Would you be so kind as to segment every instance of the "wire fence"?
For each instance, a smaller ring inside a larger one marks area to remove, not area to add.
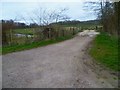
[[[8,34],[7,35],[8,45],[25,44],[27,43],[38,42],[45,40],[55,39],[61,37],[72,36],[76,34],[81,31],[81,28],[73,27],[63,27],[65,28],[57,27],[43,27],[39,28],[32,28],[33,33],[32,34],[28,34],[22,33],[23,34],[19,33],[15,33],[14,30],[10,30]]]

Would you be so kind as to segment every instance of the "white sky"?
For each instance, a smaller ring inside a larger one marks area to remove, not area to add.
[[[101,0],[99,0],[0,0],[2,2],[82,2],[86,1],[97,2]]]
[[[87,1],[94,1],[92,0],[22,0],[24,1],[18,0],[0,0],[0,11],[2,11],[2,15],[0,15],[0,19],[14,19],[19,17],[19,15],[28,16],[28,12],[30,16],[30,13],[33,13],[31,12],[39,7],[49,9],[49,10],[56,9],[56,10],[62,8],[66,8],[70,9],[65,13],[72,18],[70,19],[73,20],[78,20],[82,21],[87,20],[91,20],[96,19],[97,15],[96,17],[95,12],[92,12],[94,11],[88,9],[84,10],[84,2]],[[99,0],[93,0],[97,2]]]

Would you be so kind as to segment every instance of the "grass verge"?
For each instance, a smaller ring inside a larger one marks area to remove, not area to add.
[[[110,69],[116,71],[120,71],[120,68],[118,68],[118,62],[119,64],[118,57],[118,39],[117,38],[113,36],[109,36],[109,35],[105,33],[101,33],[101,34],[97,36],[93,42],[93,46],[90,50],[90,55],[97,61],[103,64]]]
[[[59,37],[55,39],[47,40],[38,42],[34,42],[30,44],[17,45],[9,46],[2,47],[2,54],[7,54],[8,53],[20,51],[30,49],[39,47],[44,46],[51,44],[52,44],[63,41],[69,39],[73,38],[73,36],[66,36],[64,37]]]

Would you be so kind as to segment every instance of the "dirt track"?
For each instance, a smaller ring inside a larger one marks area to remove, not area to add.
[[[108,88],[112,88],[116,86],[117,86],[117,81],[112,81],[116,83],[112,83],[108,81],[110,80],[104,79],[96,74],[92,68],[90,68],[90,66],[88,62],[90,62],[90,60],[87,55],[86,53],[86,49],[87,47],[93,39],[94,37],[85,36],[81,36],[77,35],[76,37],[70,40],[69,40],[55,44],[29,50],[19,52],[15,53],[8,54],[3,56],[2,61],[3,59],[3,82],[2,84],[3,88],[79,88],[104,88],[104,87]],[[108,76],[110,75],[107,72]]]

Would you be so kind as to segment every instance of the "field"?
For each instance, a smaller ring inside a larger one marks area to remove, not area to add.
[[[69,27],[67,28],[72,27],[79,28],[83,30],[90,29],[96,29],[96,26],[102,26],[100,24],[90,23],[79,23],[77,24],[62,24],[58,26],[61,27]],[[27,34],[34,34],[35,30],[34,29],[36,28],[26,28],[24,29],[14,29],[13,31],[14,33]]]
[[[119,64],[118,57],[118,39],[117,38],[113,36],[109,36],[108,34],[103,33],[99,35],[95,38],[93,45],[93,46],[90,51],[91,56],[97,61],[103,64],[107,67],[111,69],[112,70],[116,71],[120,71],[120,68],[118,68],[118,62]]]
[[[34,32],[34,28],[27,28],[23,29],[14,29],[13,31],[14,33],[25,34],[33,34]]]
[[[76,27],[82,29],[80,30],[92,29],[96,29],[96,25],[98,27],[102,25],[94,24],[78,24],[70,25],[64,24],[66,25],[60,25],[63,27]]]

